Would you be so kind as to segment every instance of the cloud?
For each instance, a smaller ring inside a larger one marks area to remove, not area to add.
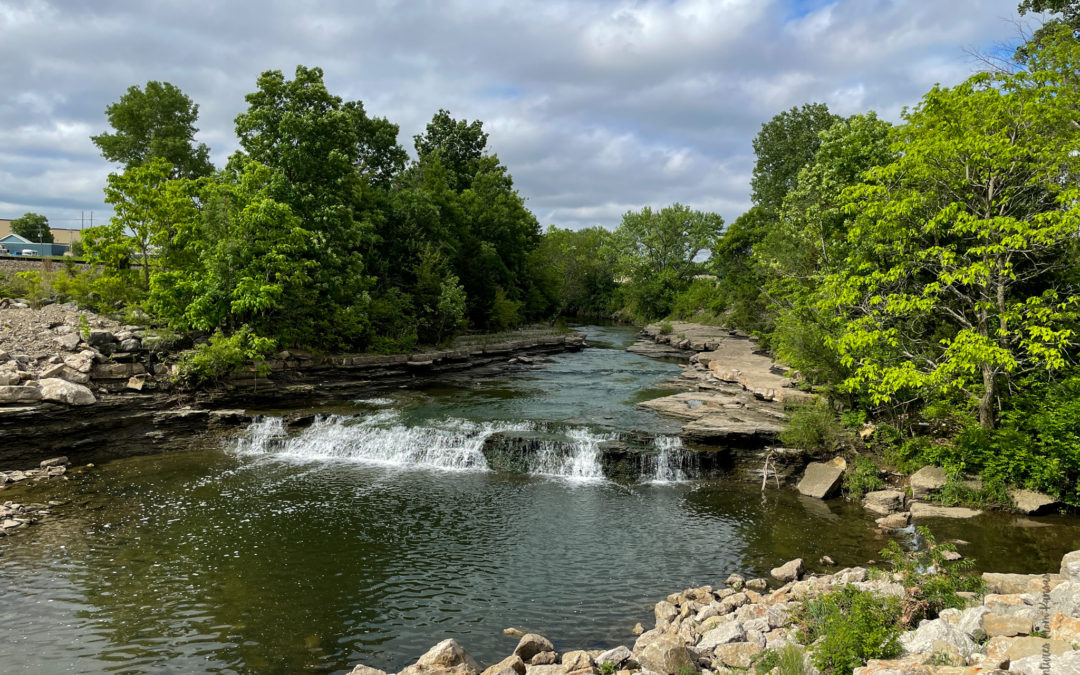
[[[53,222],[76,223],[84,210],[107,215],[100,190],[110,169],[87,137],[106,129],[104,109],[130,86],[157,79],[174,83],[200,105],[199,139],[210,146],[219,165],[236,149],[233,121],[260,72],[277,68],[290,75],[297,64],[323,67],[330,90],[400,124],[405,147],[439,108],[485,123],[491,148],[509,168],[520,191],[543,224],[615,226],[627,210],[679,202],[721,213],[729,222],[748,206],[753,138],[762,123],[780,111],[809,101],[825,101],[841,115],[873,109],[893,121],[934,83],[955,84],[978,68],[964,48],[986,49],[1013,39],[1016,0],[959,0],[947,4],[910,0],[559,0],[525,3],[502,0],[381,0],[365,3],[317,0],[300,5],[282,0],[228,3],[10,0],[0,5],[0,217],[16,217],[26,210],[44,212]]]

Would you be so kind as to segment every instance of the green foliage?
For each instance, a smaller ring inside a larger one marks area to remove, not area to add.
[[[11,232],[36,243],[52,243],[54,239],[46,217],[37,213],[29,212],[11,221]]]
[[[13,286],[14,295],[27,299],[33,306],[37,307],[41,306],[42,301],[48,296],[48,289],[44,286],[41,272],[37,271],[24,271],[15,273],[16,282]]]
[[[776,675],[803,675],[805,671],[804,662],[804,651],[796,645],[788,645],[779,649],[766,649],[754,666],[754,672],[760,675],[772,673]]]
[[[90,137],[107,160],[122,163],[127,170],[160,158],[169,164],[171,177],[197,178],[212,173],[213,167],[209,160],[209,149],[204,143],[195,144],[194,136],[197,131],[198,106],[175,86],[166,82],[148,81],[143,89],[133,85],[118,101],[105,108],[110,126],[116,131]]]
[[[902,631],[898,620],[900,604],[896,597],[879,597],[849,585],[840,590],[808,600],[794,612],[793,619],[799,630],[799,640],[805,644],[814,643],[811,660],[815,667],[828,674],[848,674],[871,659],[891,658],[903,652],[898,639]]]
[[[616,663],[612,662],[602,662],[597,665],[598,671],[600,675],[613,675],[617,672],[618,668]]]
[[[669,321],[661,321],[658,327],[659,333],[661,335],[668,335],[672,334],[674,329],[672,325]]]
[[[794,186],[799,172],[815,153],[820,143],[819,133],[830,127],[838,118],[829,112],[826,104],[812,103],[781,112],[765,123],[753,141],[754,151],[757,157],[751,182],[753,202],[768,211],[778,211],[786,195]]]
[[[612,258],[612,232],[600,227],[587,228],[575,231],[551,226],[544,234],[536,251],[534,267],[538,281],[550,296],[554,314],[561,316],[592,317],[608,317],[616,311],[616,293],[618,286],[615,281],[614,262]]]
[[[834,410],[824,397],[817,397],[810,402],[801,405],[790,412],[788,424],[780,434],[780,440],[786,446],[798,448],[817,454],[829,452],[836,449],[838,445],[849,437],[840,423]]]
[[[276,343],[271,339],[256,336],[249,327],[243,326],[231,335],[226,336],[219,330],[212,335],[207,343],[200,345],[190,352],[178,363],[179,369],[177,380],[186,386],[196,386],[220,380],[252,361],[262,360],[275,349]]]
[[[906,551],[895,541],[890,541],[888,546],[879,553],[890,566],[894,574],[899,575],[906,589],[906,594],[900,605],[902,612],[900,619],[903,626],[917,626],[922,619],[935,619],[945,608],[964,608],[968,602],[957,594],[963,592],[983,593],[985,585],[980,576],[965,573],[973,568],[975,560],[968,558],[950,561],[944,556],[948,552],[955,552],[955,546],[947,543],[939,544],[928,528],[918,527],[917,533],[921,539],[921,545],[914,550]]]
[[[849,468],[845,471],[843,479],[845,493],[851,499],[859,499],[866,493],[884,489],[884,484],[880,470],[874,462],[867,457],[859,455],[855,457]]]

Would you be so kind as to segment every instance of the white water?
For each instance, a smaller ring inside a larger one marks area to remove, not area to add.
[[[538,428],[531,422],[474,422],[455,418],[413,426],[403,425],[396,411],[383,410],[363,418],[336,416],[320,417],[298,434],[289,436],[281,417],[268,417],[253,423],[237,441],[236,450],[239,454],[268,456],[299,460],[336,460],[403,468],[433,469],[451,471],[481,471],[489,470],[482,451],[485,440],[492,434],[500,432],[534,432]],[[541,441],[537,452],[529,464],[529,473],[584,482],[604,482],[599,443],[617,439],[617,433],[603,434],[584,427],[574,427],[561,433],[567,440],[552,439]],[[691,453],[684,452],[677,436],[657,436],[654,441],[658,454],[643,457],[642,481],[666,484],[691,479]]]

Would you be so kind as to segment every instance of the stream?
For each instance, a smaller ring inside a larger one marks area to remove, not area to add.
[[[876,558],[887,540],[874,532],[873,517],[852,503],[806,499],[794,492],[720,479],[700,480],[673,424],[633,404],[666,393],[652,385],[679,372],[679,366],[628,353],[633,328],[584,327],[594,348],[539,360],[521,372],[448,386],[396,391],[320,409],[313,423],[297,431],[286,428],[280,411],[270,411],[234,438],[181,452],[116,460],[33,491],[29,499],[65,501],[54,516],[0,543],[0,659],[4,673],[347,673],[357,662],[392,672],[403,668],[441,639],[452,637],[482,663],[494,663],[511,652],[516,642],[501,631],[512,625],[549,636],[559,651],[632,644],[635,622],[651,626],[652,605],[670,593],[694,585],[720,585],[731,571],[758,577],[793,557],[803,557],[812,571],[828,571],[816,561],[827,554],[843,567]],[[989,571],[1041,572],[1055,569],[1063,553],[1080,547],[1075,518],[986,515],[975,520],[932,523],[939,540],[962,539],[959,549]],[[646,433],[652,446],[637,481],[609,482],[598,462],[598,447],[629,432]],[[485,440],[497,433],[534,434],[541,448],[522,474],[491,471],[482,451]],[[12,489],[2,499],[21,499]]]

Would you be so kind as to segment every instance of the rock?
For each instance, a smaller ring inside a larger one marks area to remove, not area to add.
[[[129,378],[126,384],[126,388],[136,391],[142,391],[146,385],[146,381],[145,377],[134,376]]]
[[[632,632],[633,635],[638,636],[645,632],[643,625],[639,622],[634,625]]]
[[[1049,654],[1043,654],[1028,656],[1011,662],[1009,666],[1009,673],[1019,673],[1023,675],[1080,675],[1080,651],[1070,651],[1059,655]]]
[[[986,646],[987,657],[993,661],[1017,661],[1033,655],[1042,655],[1046,653],[1053,655],[1060,655],[1071,650],[1071,646],[1063,640],[1055,640],[1037,637],[1010,637],[999,636],[990,639]]]
[[[943,469],[939,467],[929,465],[922,468],[910,477],[910,486],[912,490],[912,495],[914,499],[923,499],[940,490],[946,482],[947,477]]]
[[[982,578],[986,585],[987,593],[1006,595],[1029,593],[1042,593],[1054,590],[1063,580],[1057,575],[1037,575],[994,573],[983,573]]]
[[[39,465],[40,468],[61,467],[69,464],[70,462],[66,456],[60,456],[58,457],[52,458],[41,461]]]
[[[138,363],[105,363],[94,366],[91,370],[91,376],[95,379],[127,379],[133,376],[145,373],[145,369],[143,365]]]
[[[476,661],[453,639],[446,639],[435,645],[416,662],[417,666],[448,669],[457,666],[466,666],[469,670],[479,672],[480,668]]]
[[[741,575],[733,572],[725,581],[725,586],[738,590],[742,588],[745,582],[745,578]]]
[[[700,653],[712,650],[719,645],[743,641],[746,637],[746,632],[743,625],[737,621],[730,621],[714,628],[705,633],[698,644],[696,645]]]
[[[876,519],[876,524],[880,527],[886,529],[901,529],[908,526],[911,516],[910,512],[905,512],[901,513],[895,513]]]
[[[89,373],[94,365],[95,353],[91,350],[83,350],[77,354],[65,356],[63,359],[64,364],[80,373]]]
[[[826,555],[819,558],[819,563],[823,565],[834,566],[836,563],[830,556]]]
[[[1080,618],[1070,617],[1059,612],[1054,614],[1050,617],[1049,624],[1049,637],[1052,639],[1060,639],[1072,644],[1080,644]]]
[[[83,385],[56,378],[49,378],[40,381],[41,388],[40,393],[42,400],[76,406],[90,405],[96,403],[96,399],[90,389]]]
[[[804,495],[820,499],[826,499],[832,496],[839,490],[844,470],[836,466],[818,462],[813,462],[807,465],[805,472],[797,487],[798,491]]]
[[[747,581],[746,586],[747,588],[755,591],[762,592],[768,588],[768,583],[766,579],[762,578],[756,578]]]
[[[982,511],[961,507],[945,507],[928,504],[921,502],[915,502],[911,504],[910,511],[912,518],[918,519],[935,518],[952,518],[963,519],[976,517],[981,515]]]
[[[696,670],[697,656],[679,638],[668,635],[660,635],[646,645],[641,651],[636,653],[636,658],[642,668],[664,675],[675,675],[682,668],[692,668]]]
[[[557,664],[548,664],[546,665],[528,665],[526,668],[526,675],[566,675],[561,665]]]
[[[138,351],[141,346],[141,341],[137,338],[129,338],[121,341],[119,347],[121,352],[131,352]]]
[[[897,490],[879,490],[881,491],[870,492],[865,495],[863,499],[863,507],[882,516],[887,516],[893,513],[903,511],[905,503],[905,495],[901,492]]]
[[[77,332],[70,333],[53,338],[53,340],[58,346],[66,351],[75,351],[80,343],[81,339]]]
[[[529,662],[532,665],[549,665],[557,663],[558,657],[554,651],[543,651],[534,655]]]
[[[1044,494],[1028,490],[1011,490],[1009,494],[1015,508],[1019,512],[1030,515],[1038,515],[1050,512],[1061,505],[1060,501]]]
[[[91,330],[87,339],[87,343],[94,347],[100,348],[110,346],[116,343],[116,339],[112,332],[101,330]]]
[[[528,662],[538,653],[544,651],[555,651],[552,643],[546,638],[537,634],[530,633],[523,636],[520,640],[513,653],[524,661]]]
[[[564,653],[561,661],[564,671],[569,672],[592,668],[595,662],[591,655],[587,651],[581,650],[577,650]]]
[[[750,642],[742,642],[722,645],[718,646],[714,652],[715,658],[724,664],[724,665],[735,668],[745,669],[750,667],[755,657],[763,651],[763,646],[759,644]]]
[[[606,651],[598,655],[595,659],[595,663],[600,664],[605,664],[609,663],[613,664],[617,667],[621,665],[633,657],[632,652],[625,646],[621,645],[612,649]]]
[[[517,655],[511,655],[498,663],[491,666],[484,670],[482,675],[524,675],[526,671],[526,667],[523,661]]]
[[[1006,636],[1010,637],[1031,634],[1033,627],[1032,619],[1017,615],[989,613],[983,617],[983,626],[987,637]]]
[[[42,398],[42,391],[36,386],[29,386],[10,385],[6,386],[0,386],[0,404],[13,403],[28,403],[40,401]]]
[[[983,642],[986,637],[986,631],[983,625],[983,618],[991,612],[985,605],[977,605],[961,612],[955,609],[957,615],[955,621],[949,621],[954,625],[962,632],[967,635],[973,640],[977,642]]]
[[[1080,618],[1080,583],[1076,582],[1066,582],[1058,585],[1051,590],[1049,597],[1050,601],[1048,610],[1052,613],[1059,612],[1067,616],[1072,617]]]
[[[801,578],[804,571],[802,558],[800,558],[790,561],[779,567],[775,568],[770,571],[770,575],[774,578],[782,582],[795,581]]]
[[[354,667],[354,669],[347,675],[388,675],[385,671],[373,668],[361,664]]]
[[[668,623],[675,619],[678,615],[678,611],[674,605],[667,601],[659,601],[654,607],[654,615],[657,626]]]
[[[1075,582],[1080,582],[1080,567],[1073,566],[1080,563],[1080,551],[1074,551],[1064,555],[1061,562],[1060,569],[1060,574],[1066,581]]]
[[[945,620],[940,618],[930,621],[923,621],[914,632],[903,633],[900,637],[900,642],[909,653],[932,654],[936,652],[954,652],[966,660],[977,648],[975,642],[967,635]]]
[[[503,634],[508,636],[515,637],[523,637],[527,632],[519,628],[513,627],[503,628]]]

